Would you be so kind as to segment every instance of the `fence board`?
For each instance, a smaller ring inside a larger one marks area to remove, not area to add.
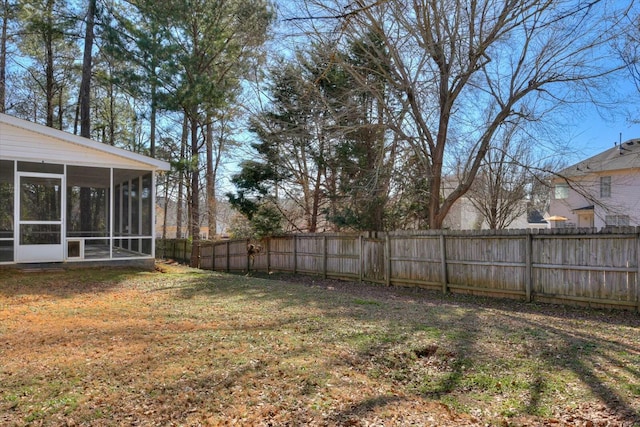
[[[294,236],[278,236],[270,238],[270,243],[269,247],[270,253],[271,268],[273,271],[290,272],[294,272],[294,260],[292,256],[294,249]]]
[[[328,235],[326,239],[326,272],[327,276],[350,278],[359,278],[360,274],[360,252],[359,235]]]
[[[386,283],[387,273],[387,263],[385,260],[385,252],[386,240],[369,238],[363,238],[362,273],[362,280],[381,283]]]
[[[412,236],[410,235],[390,236],[390,240],[391,282],[407,284],[414,282],[417,284],[430,284],[441,283],[441,261],[440,236],[435,235],[424,235]]]

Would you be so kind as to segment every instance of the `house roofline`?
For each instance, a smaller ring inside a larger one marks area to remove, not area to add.
[[[637,162],[629,161],[629,156],[633,156],[632,159],[637,159],[640,154],[640,138],[633,138],[617,144],[613,147],[604,150],[592,156],[582,160],[563,169],[554,177],[554,181],[567,178],[575,178],[593,175],[601,175],[614,171],[635,170],[640,168],[640,161]]]

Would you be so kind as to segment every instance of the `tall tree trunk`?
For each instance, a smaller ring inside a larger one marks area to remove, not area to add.
[[[208,117],[206,127],[206,155],[207,159],[206,176],[207,211],[209,235],[210,240],[216,233],[216,229],[217,225],[216,220],[216,203],[215,180],[213,145],[213,128],[210,117]]]
[[[46,109],[46,126],[53,127],[54,115],[54,76],[53,53],[53,41],[52,28],[53,24],[52,19],[54,0],[48,0],[47,5],[47,28],[44,32],[45,56],[45,87]]]
[[[164,191],[164,203],[163,212],[162,235],[162,240],[166,240],[167,236],[167,217],[169,201],[169,186],[170,182],[169,178],[170,174],[166,172],[165,176]]]
[[[191,117],[191,192],[190,216],[191,220],[191,234],[193,245],[190,266],[198,267],[198,258],[199,254],[197,249],[200,238],[200,200],[199,177],[199,159],[198,128],[199,126],[197,109],[193,107]]]
[[[156,154],[156,126],[157,104],[157,90],[155,78],[152,78],[151,95],[151,101],[150,124],[150,157],[155,158]]]
[[[110,145],[115,146],[115,127],[116,125],[115,114],[114,85],[112,75],[110,75],[109,78],[108,91],[109,89],[109,133],[108,140]]]
[[[92,52],[94,36],[94,24],[96,8],[96,0],[89,0],[87,14],[82,71],[82,76],[80,88],[80,135],[87,138],[90,138],[90,93],[92,66]]]
[[[198,241],[200,238],[200,208],[199,203],[200,199],[199,182],[199,166],[198,127],[198,118],[197,111],[194,109],[191,114],[190,121],[191,119],[191,192],[190,217],[191,236],[194,242]]]
[[[0,113],[5,113],[6,109],[6,67],[7,45],[7,35],[9,16],[9,4],[8,0],[3,0],[2,5],[3,14],[1,35],[0,42]]]
[[[176,226],[176,238],[181,240],[182,236],[183,208],[184,204],[184,181],[185,177],[184,168],[184,164],[181,163],[181,166],[179,170],[178,185],[178,198],[177,203]],[[181,142],[180,155],[180,161],[184,163],[188,136],[188,120],[186,112],[183,118]]]
[[[150,91],[151,100],[150,123],[150,156],[155,159],[156,153],[156,124],[157,106],[158,102],[157,98],[158,82],[158,77],[156,72],[157,64],[157,55],[154,49],[154,53],[151,56],[151,62],[150,66],[151,74],[150,82],[151,86]],[[153,26],[153,46],[157,46],[160,42],[155,23]]]
[[[62,129],[63,127],[63,116],[64,112],[63,101],[63,89],[59,87],[58,96],[58,129]]]
[[[86,138],[90,138],[90,89],[92,64],[93,31],[96,0],[89,0],[86,24],[85,42],[82,71],[82,77],[80,89],[80,135]],[[81,228],[83,232],[90,230],[91,219],[90,198],[90,188],[86,187],[81,187],[80,194],[80,206]]]

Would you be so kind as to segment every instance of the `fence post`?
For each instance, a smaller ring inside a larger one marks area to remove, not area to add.
[[[364,239],[362,233],[360,233],[358,238],[359,244],[359,281],[361,282],[363,281],[364,271]]]
[[[214,240],[211,245],[211,258],[212,256],[211,269],[213,271],[215,271],[215,267],[216,249],[216,243]]]
[[[271,267],[270,269],[271,264],[271,260],[270,253],[271,250],[270,245],[271,238],[270,236],[266,238],[266,249],[265,247],[266,253],[266,270],[267,274],[270,273]]]
[[[247,273],[251,272],[250,271],[251,263],[251,257],[249,253],[249,251],[250,239],[246,239],[246,246],[245,244],[246,252],[246,265]]]
[[[386,269],[386,285],[389,286],[391,285],[391,264],[392,266],[391,257],[391,241],[389,232],[386,232],[385,237],[385,248],[384,259],[386,266],[385,271]]]
[[[229,239],[226,243],[226,271],[227,273],[230,272],[230,243]]]
[[[441,269],[442,287],[443,293],[447,294],[448,288],[448,281],[446,255],[446,250],[445,233],[442,229],[440,232],[440,240],[441,262]]]
[[[327,240],[327,236],[323,234],[323,256],[322,260],[323,264],[323,278],[327,279],[327,265],[328,255]]]
[[[531,231],[532,230],[528,230],[526,236],[525,261],[526,265],[525,270],[525,286],[526,302],[532,302],[532,250],[533,250],[532,246],[533,238]]]
[[[293,237],[293,273],[294,275],[297,274],[297,237],[295,234],[291,237]]]

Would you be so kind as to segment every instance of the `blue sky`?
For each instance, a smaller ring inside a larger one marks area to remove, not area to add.
[[[587,157],[598,153],[613,146],[615,142],[619,142],[619,134],[622,133],[622,140],[623,142],[629,139],[640,138],[640,124],[629,123],[629,119],[622,116],[610,118],[600,116],[594,108],[584,119],[575,124],[575,138],[572,139],[572,143],[585,153]],[[629,96],[637,98],[640,102],[640,93],[629,93]],[[640,121],[640,116],[635,119]],[[618,114],[623,113],[620,110]]]

